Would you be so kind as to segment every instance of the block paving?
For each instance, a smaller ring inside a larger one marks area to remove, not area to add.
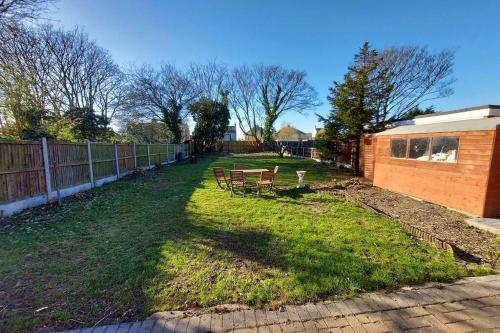
[[[256,309],[248,309],[222,313],[210,313],[197,316],[169,312],[157,313],[145,320],[141,321],[69,330],[64,333],[134,333],[205,332],[274,332],[361,332],[365,333],[400,332],[500,332],[500,275],[466,278],[451,284],[426,285],[388,293],[384,292],[369,293],[347,299],[287,306],[275,311]]]

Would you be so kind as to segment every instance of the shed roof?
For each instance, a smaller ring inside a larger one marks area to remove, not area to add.
[[[416,116],[413,118],[425,118],[438,116],[450,114],[461,113],[469,111],[473,111],[487,109],[500,109],[500,105],[482,105],[480,106],[457,109],[448,111],[431,113],[432,114],[425,114]]]
[[[473,119],[449,122],[434,123],[417,125],[408,125],[400,126],[375,134],[378,136],[412,134],[426,133],[447,132],[479,131],[484,131],[500,129],[500,117],[491,117],[493,118]]]

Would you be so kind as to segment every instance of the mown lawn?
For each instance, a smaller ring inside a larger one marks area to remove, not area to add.
[[[156,311],[212,306],[227,303],[244,303],[259,307],[326,299],[382,288],[393,288],[400,285],[454,279],[465,274],[449,254],[417,241],[399,228],[397,223],[357,207],[339,197],[317,194],[307,189],[294,189],[297,179],[295,170],[307,170],[306,181],[310,183],[331,178],[327,170],[311,161],[269,156],[247,157],[226,157],[208,156],[193,164],[167,166],[158,177],[122,181],[96,189],[96,197],[69,202],[46,213],[40,211],[27,222],[22,222],[12,230],[0,231],[0,324],[9,331],[45,327],[57,328],[92,325],[102,319],[101,323],[143,318]],[[216,191],[210,168],[217,165],[230,169],[235,161],[254,167],[273,167],[280,164],[279,184],[281,189],[278,195],[257,196],[253,194],[231,198],[228,192]],[[35,313],[41,307],[49,308]]]

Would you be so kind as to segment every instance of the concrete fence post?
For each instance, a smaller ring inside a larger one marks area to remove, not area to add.
[[[92,157],[91,144],[90,140],[86,140],[87,142],[88,161],[89,167],[89,179],[92,187],[94,187],[94,183],[93,166]]]
[[[48,147],[47,140],[44,136],[42,139],[42,151],[44,163],[45,180],[46,184],[47,196],[47,200],[50,200],[50,196],[52,191],[51,184],[50,164],[49,159],[49,152]]]
[[[136,147],[136,143],[133,143],[133,149],[134,165],[134,169],[137,169],[137,158]]]
[[[118,149],[118,144],[115,143],[114,146],[115,158],[115,162],[117,178],[121,177],[120,176],[119,160]]]
[[[150,144],[147,144],[147,151],[148,163],[148,167],[152,166],[151,165],[150,154]]]

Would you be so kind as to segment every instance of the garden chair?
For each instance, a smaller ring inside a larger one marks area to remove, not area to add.
[[[230,185],[228,180],[226,177],[224,169],[220,167],[214,167],[213,170],[214,176],[216,180],[217,183],[216,188],[219,188],[223,190],[227,190],[230,189]]]
[[[274,186],[275,172],[265,171],[261,173],[260,178],[257,182],[257,185],[258,195],[260,195],[263,188],[268,188],[270,193],[274,191]]]
[[[247,169],[247,166],[244,164],[234,164],[233,166],[233,170],[242,170]]]
[[[235,187],[239,187],[243,188],[243,196],[246,196],[246,185],[245,176],[243,172],[244,171],[239,171],[231,170],[230,173],[230,185],[231,195],[232,197],[234,193],[235,195]]]

